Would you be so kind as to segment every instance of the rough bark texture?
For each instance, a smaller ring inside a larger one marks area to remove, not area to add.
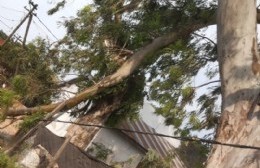
[[[259,80],[258,76],[254,74],[252,68],[253,62],[253,56],[257,56],[256,41],[256,4],[254,0],[247,1],[243,0],[219,0],[218,17],[218,50],[220,69],[222,96],[222,115],[219,127],[217,133],[217,140],[221,142],[256,146],[260,146],[259,107],[256,102],[260,91],[259,84]],[[207,165],[208,168],[260,168],[260,151],[249,149],[240,149],[232,147],[214,146]]]

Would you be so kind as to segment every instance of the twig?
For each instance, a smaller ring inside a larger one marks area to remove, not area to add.
[[[211,81],[200,85],[198,86],[193,87],[196,89],[210,84],[212,83],[216,83],[221,81],[219,80],[214,80],[216,81]]]
[[[205,36],[200,35],[200,34],[195,33],[191,33],[202,38],[206,39],[210,42],[214,44],[216,47],[217,45],[214,41],[209,38]]]

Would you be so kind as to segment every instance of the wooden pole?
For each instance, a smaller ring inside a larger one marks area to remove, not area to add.
[[[23,47],[25,47],[25,45],[28,33],[30,26],[33,16],[33,14],[30,14],[28,22],[26,29],[26,30],[23,41]]]

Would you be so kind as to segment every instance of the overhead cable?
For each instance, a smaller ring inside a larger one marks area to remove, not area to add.
[[[140,134],[157,136],[162,137],[177,139],[178,140],[183,141],[200,142],[209,144],[227,146],[236,148],[249,149],[260,150],[260,147],[256,146],[252,146],[239,144],[225,143],[214,140],[213,140],[194,137],[173,136],[164,134],[147,132],[133,130],[120,128],[104,126],[105,125],[97,125],[93,124],[79,123],[71,121],[53,120],[40,120],[43,121],[49,121],[63,123],[72,124],[81,126],[92,127],[102,128],[107,129],[111,129],[126,132],[135,133]]]

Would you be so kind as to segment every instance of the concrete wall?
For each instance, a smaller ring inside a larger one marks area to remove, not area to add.
[[[88,147],[87,150],[94,147],[93,143],[97,143],[103,144],[106,148],[111,150],[112,152],[113,153],[109,154],[105,162],[110,165],[116,162],[120,162],[122,163],[124,168],[135,168],[141,160],[145,153],[143,149],[133,142],[127,137],[118,131],[106,129],[101,129],[94,138],[92,142]],[[95,155],[92,151],[92,153],[90,152],[91,155]]]

